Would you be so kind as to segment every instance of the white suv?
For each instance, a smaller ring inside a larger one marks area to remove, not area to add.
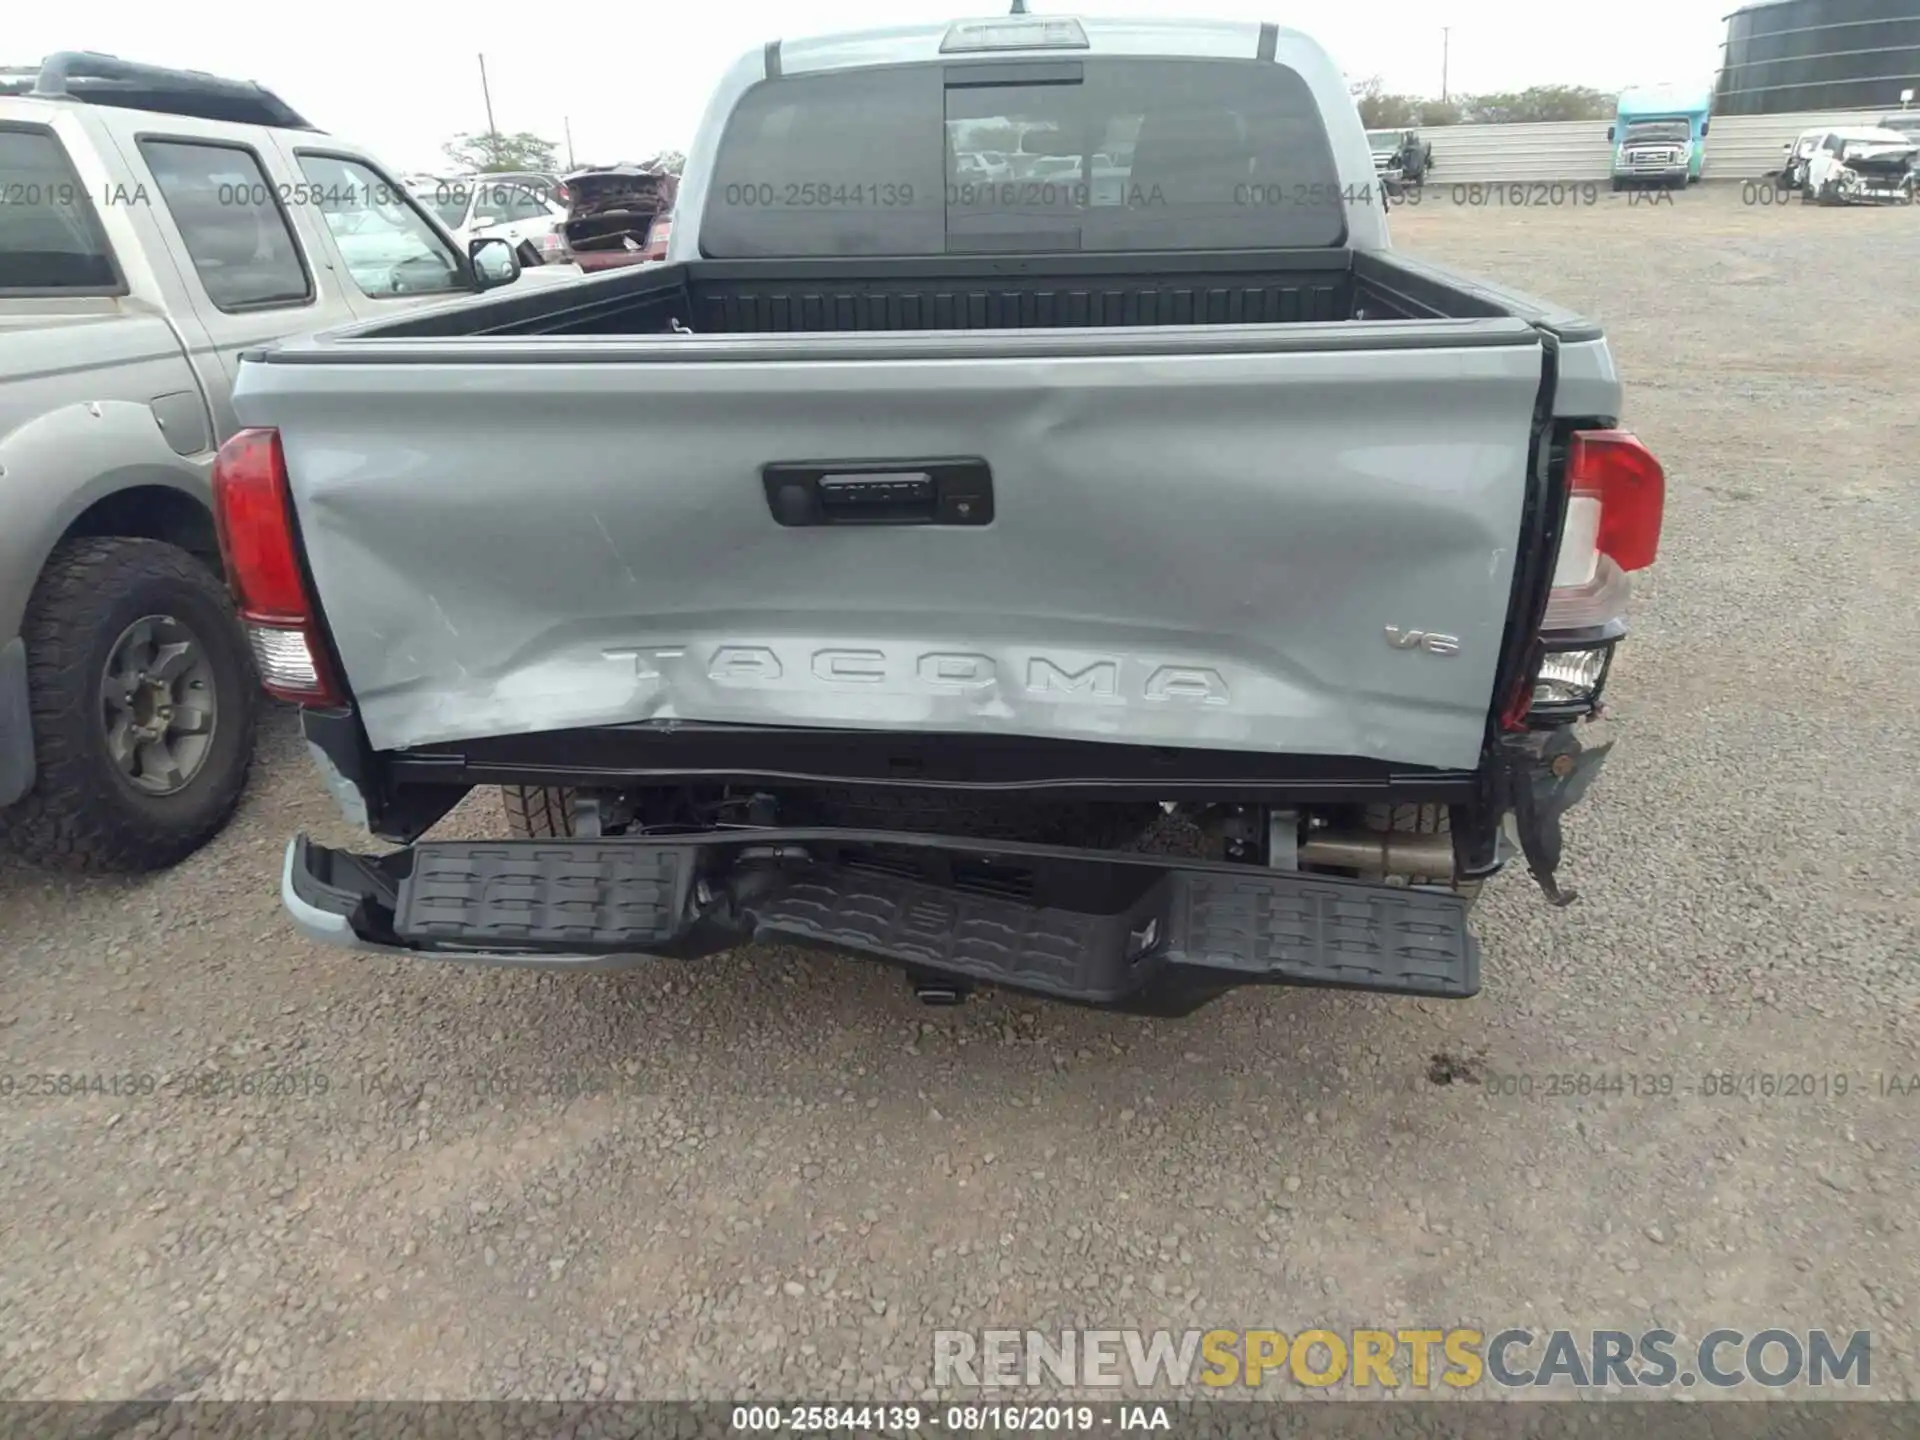
[[[564,230],[568,207],[536,184],[519,179],[484,175],[467,175],[427,181],[414,180],[409,186],[414,196],[429,206],[462,244],[482,237],[501,237],[516,246],[529,241],[548,263],[564,263],[569,259]]]

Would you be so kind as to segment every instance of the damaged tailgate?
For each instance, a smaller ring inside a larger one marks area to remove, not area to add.
[[[1541,334],[1517,319],[1141,331],[893,336],[386,341],[274,354],[245,366],[237,402],[247,423],[280,427],[303,544],[334,645],[375,749],[595,725],[683,720],[1059,737],[1472,766],[1484,738],[1548,356]]]

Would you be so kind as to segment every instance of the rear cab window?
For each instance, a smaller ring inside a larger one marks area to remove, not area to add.
[[[215,307],[229,313],[304,305],[314,301],[313,282],[280,198],[280,187],[269,180],[256,154],[245,146],[204,140],[143,137],[137,143],[202,284]]]
[[[718,148],[701,234],[702,253],[714,258],[978,254],[1006,251],[1150,252],[1339,246],[1346,238],[1344,203],[1372,203],[1364,185],[1344,196],[1323,120],[1307,82],[1292,69],[1267,61],[1086,56],[1069,60],[928,63],[777,78],[754,85],[735,108]]]
[[[57,136],[47,127],[10,123],[0,124],[0,295],[115,295],[127,290],[92,198]]]

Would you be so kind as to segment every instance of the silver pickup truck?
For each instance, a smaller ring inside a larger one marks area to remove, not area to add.
[[[901,965],[924,999],[949,1002],[981,982],[1092,1004],[1174,1015],[1242,983],[1295,983],[1461,998],[1480,983],[1467,904],[1516,848],[1555,901],[1561,817],[1607,752],[1583,741],[1625,624],[1629,572],[1653,562],[1665,487],[1659,464],[1618,422],[1622,393],[1599,328],[1576,315],[1394,253],[1361,122],[1333,63],[1310,39],[1268,24],[1015,17],[765,45],[729,71],[700,128],[679,194],[668,260],[538,295],[506,293],[248,354],[235,395],[244,424],[215,469],[235,588],[270,690],[300,703],[314,759],[347,813],[399,848],[376,856],[290,842],[282,898],[303,932],[341,944],[423,956],[579,968],[706,954],[751,940],[807,943]],[[473,786],[504,786],[510,835],[480,843],[420,839]]]

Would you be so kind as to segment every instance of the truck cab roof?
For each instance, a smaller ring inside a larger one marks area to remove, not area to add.
[[[1263,47],[1263,31],[1272,31],[1276,46],[1291,45],[1319,51],[1317,43],[1298,31],[1251,21],[1094,17],[1050,14],[988,17],[880,28],[771,42],[750,56],[765,56],[770,73],[789,74],[923,62],[984,60],[1013,56],[1136,55],[1199,58],[1247,58]]]

